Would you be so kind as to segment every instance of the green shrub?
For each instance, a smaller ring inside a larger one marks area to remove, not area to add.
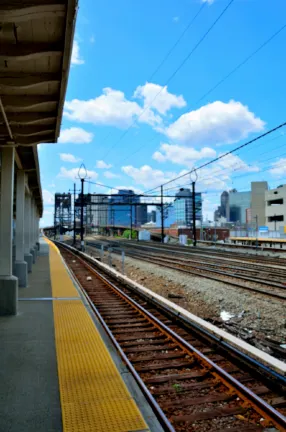
[[[123,238],[129,239],[130,237],[131,230],[129,228],[128,230],[124,230],[123,234],[122,235]],[[137,232],[133,230],[132,231],[132,239],[137,239]]]

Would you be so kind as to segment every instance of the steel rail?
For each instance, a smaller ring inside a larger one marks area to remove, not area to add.
[[[280,300],[286,300],[286,296],[280,294],[258,289],[259,288],[250,287],[231,281],[227,280],[223,280],[222,278],[210,275],[204,274],[191,270],[187,270],[176,266],[163,263],[162,265],[167,268],[185,273],[194,275],[203,278],[214,280],[222,283],[231,285],[243,289],[271,297],[277,298]],[[227,274],[227,273],[209,269],[203,269],[208,272],[213,273],[227,277],[232,278],[240,279],[252,282],[251,280],[241,276],[237,275]],[[155,264],[153,259],[144,257],[143,254],[135,253],[131,253],[130,251],[126,251],[126,255],[129,255],[130,258],[137,259],[157,265]],[[269,287],[273,286],[274,288],[281,289],[286,289],[283,287],[274,285],[274,284],[264,282],[264,284],[269,286]],[[260,283],[259,281],[253,280],[254,283]]]
[[[76,256],[82,264],[87,269],[102,280],[134,308],[140,311],[144,315],[158,328],[169,337],[173,339],[190,354],[195,356],[199,362],[203,367],[207,367],[210,373],[215,376],[219,376],[221,381],[231,390],[235,389],[238,396],[247,403],[250,402],[255,411],[266,418],[282,431],[286,429],[286,418],[262,399],[221,368],[197,349],[168,327],[119,288],[117,287],[103,275],[92,267],[84,258]],[[73,252],[69,251],[71,254],[75,255]],[[101,315],[97,309],[97,314]],[[150,395],[153,400],[153,396],[150,393]],[[148,389],[145,390],[149,393]],[[153,401],[157,404],[155,400]]]

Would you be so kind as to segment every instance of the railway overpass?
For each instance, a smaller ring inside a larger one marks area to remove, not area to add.
[[[31,270],[36,259],[39,231],[39,221],[43,212],[43,202],[40,178],[37,143],[56,143],[59,135],[69,71],[77,7],[77,0],[60,0],[56,1],[40,0],[33,2],[26,0],[1,0],[0,5],[0,141],[1,167],[0,206],[0,315],[17,314],[18,286],[26,286],[28,282],[28,274]]]

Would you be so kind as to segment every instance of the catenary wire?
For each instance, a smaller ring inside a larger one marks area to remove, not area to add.
[[[285,23],[282,27],[273,34],[265,41],[254,51],[249,55],[225,76],[206,92],[196,101],[195,106],[211,93],[231,76],[238,70],[243,66],[266,46],[277,36],[286,28],[286,24]],[[143,149],[146,145],[145,142],[143,145],[138,148],[135,152],[128,155],[123,161],[127,160],[128,159],[136,154]],[[155,134],[155,137],[150,140],[149,143],[153,141],[157,136]],[[178,120],[178,119],[183,114],[180,114],[174,121]],[[173,141],[169,139],[171,142]]]
[[[148,193],[159,188],[159,187],[164,186],[172,182],[191,174],[192,173],[213,163],[227,156],[228,155],[232,154],[245,147],[257,141],[286,126],[286,122],[284,122],[277,126],[256,137],[237,147],[205,163],[198,167],[194,168],[191,170],[179,176],[153,188],[149,190],[144,192],[144,193]]]
[[[211,31],[226,12],[231,5],[235,0],[230,0],[227,5],[220,14],[215,20],[212,24],[199,40],[193,48],[170,76],[160,90],[151,101],[141,112],[136,118],[129,126],[120,136],[118,140],[110,147],[106,153],[103,158],[105,158],[127,134],[131,128],[135,125],[140,117],[151,107],[153,103],[162,92],[164,89],[171,81],[185,64],[201,44]]]

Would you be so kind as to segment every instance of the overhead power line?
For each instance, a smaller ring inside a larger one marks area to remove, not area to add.
[[[200,8],[196,14],[191,20],[185,28],[179,37],[173,45],[169,50],[161,62],[149,78],[148,81],[151,81],[164,64],[183,38],[184,36],[191,27],[192,25],[203,10],[206,6],[206,3],[203,3]]]
[[[164,64],[178,45],[188,31],[191,27],[197,18],[206,6],[206,3],[203,3],[198,11],[195,15],[190,21],[184,29],[182,33],[181,33],[179,37],[166,54],[163,59],[150,76],[147,80],[149,82],[151,81]],[[112,134],[111,130],[105,137],[101,143],[101,144],[105,142],[110,136]]]
[[[286,28],[286,24],[285,24],[277,31],[263,43],[254,51],[248,56],[232,70],[211,88],[201,97],[196,101],[196,105],[200,102],[211,93],[224,82],[239,69],[244,65],[253,57],[259,52],[269,43],[280,33]]]
[[[150,192],[155,190],[162,186],[164,186],[172,182],[191,174],[191,173],[203,168],[219,160],[220,160],[228,155],[232,154],[245,147],[257,141],[286,126],[286,122],[284,122],[277,126],[258,136],[239,146],[230,151],[223,154],[205,163],[198,167],[191,170],[186,173],[176,177],[160,185],[145,192],[143,193],[150,193]]]
[[[164,89],[171,81],[185,64],[198,48],[204,40],[223,16],[234,1],[235,0],[230,0],[227,5],[220,14],[215,20],[212,24],[199,40],[193,48],[187,55],[171,75],[167,80],[160,90],[151,101],[148,105],[146,105],[142,111],[130,125],[121,135],[119,138],[107,152],[104,156],[104,159],[108,155],[110,151],[112,151],[117,144],[126,136],[129,131],[137,122],[139,118],[141,118],[144,113],[151,107],[153,103],[162,92]]]
[[[269,43],[277,36],[286,28],[286,24],[285,23],[282,27],[273,34],[254,51],[248,56],[225,76],[206,92],[196,101],[195,106],[210,94],[218,87],[243,66]],[[144,148],[145,148],[146,144],[145,143],[132,153],[127,156],[123,161],[127,160],[128,159],[137,153]],[[179,118],[184,114],[180,113],[177,118],[173,119],[173,123],[179,119]],[[148,143],[148,144],[152,142],[156,137],[158,135],[155,135]],[[169,141],[173,142],[171,141],[169,137]]]

